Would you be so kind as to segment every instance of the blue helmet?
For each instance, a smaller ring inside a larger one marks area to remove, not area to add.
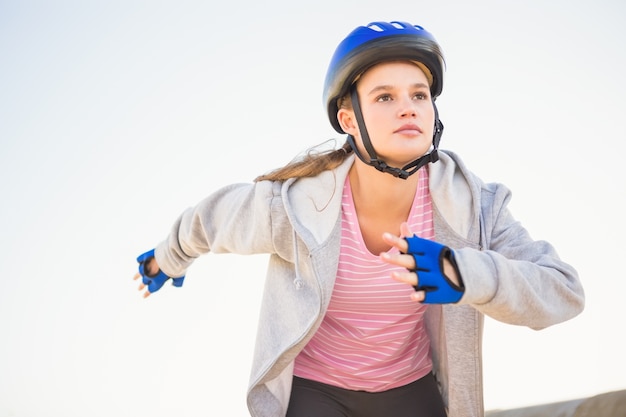
[[[338,46],[332,58],[326,74],[323,97],[331,124],[338,133],[345,133],[337,120],[338,101],[349,93],[350,87],[357,78],[370,67],[382,62],[397,60],[409,60],[418,64],[424,71],[430,83],[430,89],[433,100],[440,95],[443,85],[444,61],[442,52],[438,44],[432,35],[420,26],[414,25],[404,22],[394,21],[390,22],[373,22],[365,26],[356,27]]]

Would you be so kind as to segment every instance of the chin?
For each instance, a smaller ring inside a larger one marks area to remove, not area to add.
[[[399,164],[401,167],[406,165],[418,159],[427,154],[430,150],[429,148],[428,150],[421,152],[413,152],[404,154],[402,158],[400,159],[390,158],[390,160],[395,160],[396,162],[395,163]],[[384,157],[383,160],[385,160]]]

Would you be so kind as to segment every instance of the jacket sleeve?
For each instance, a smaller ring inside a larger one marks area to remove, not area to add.
[[[484,185],[483,193],[489,194],[489,198],[482,198],[483,250],[469,249],[460,249],[455,252],[460,271],[466,287],[466,293],[461,302],[470,304],[483,313],[495,319],[506,323],[527,326],[534,329],[540,329],[569,319],[579,314],[584,309],[584,292],[576,270],[570,265],[561,260],[553,246],[547,242],[533,240],[525,228],[514,219],[508,208],[511,192],[501,184]]]
[[[280,185],[267,181],[250,184],[234,184],[223,188],[210,195],[196,205],[185,210],[174,223],[168,236],[155,248],[155,257],[161,269],[170,276],[175,277],[182,276],[197,257],[208,252],[245,254],[270,253],[274,252],[274,245],[272,231],[273,212],[280,203],[279,193]]]

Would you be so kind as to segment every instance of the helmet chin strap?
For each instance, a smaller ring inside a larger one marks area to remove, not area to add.
[[[367,131],[360,106],[358,95],[354,84],[351,88],[351,98],[356,120],[360,131],[363,144],[369,156],[369,161],[363,156],[357,147],[353,135],[348,135],[347,141],[359,159],[366,164],[372,166],[378,170],[392,175],[401,179],[406,179],[428,163],[438,161],[438,147],[443,131],[443,125],[439,118],[437,108],[433,100],[433,105],[435,113],[435,122],[432,145],[432,150],[428,153],[415,160],[401,168],[392,167],[378,157],[373,147]]]

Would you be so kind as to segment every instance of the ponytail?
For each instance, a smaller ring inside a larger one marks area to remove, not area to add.
[[[334,169],[343,163],[352,151],[352,150],[347,140],[341,148],[322,151],[318,151],[314,148],[309,149],[303,157],[294,160],[285,166],[274,170],[266,174],[263,174],[255,178],[254,182],[265,181],[284,181],[291,178],[313,177],[325,171]]]

